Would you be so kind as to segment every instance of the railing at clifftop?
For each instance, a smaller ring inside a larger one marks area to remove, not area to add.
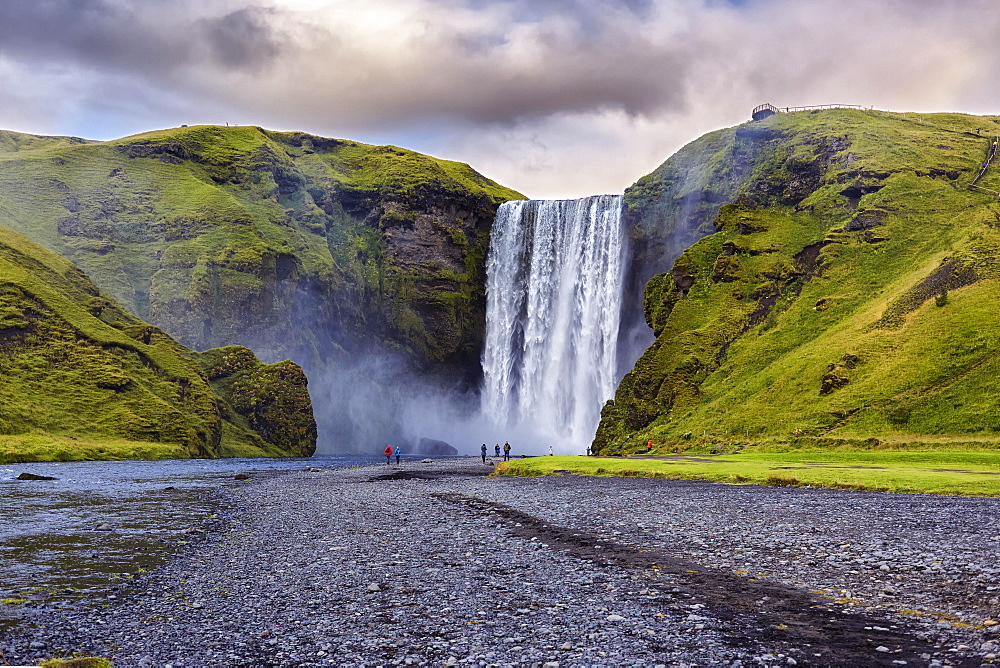
[[[788,107],[781,109],[786,112],[790,112],[810,110],[842,108],[864,110],[872,110],[872,107],[865,107],[861,105],[835,104],[829,104],[825,105],[814,105],[810,106]]]
[[[770,104],[762,104],[753,109],[752,116],[753,121],[761,120],[777,113],[827,109],[841,108],[868,111],[872,110],[872,107],[865,107],[861,105],[835,104],[805,106],[789,107],[780,108]]]

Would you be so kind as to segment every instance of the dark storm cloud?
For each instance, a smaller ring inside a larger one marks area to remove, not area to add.
[[[206,61],[230,70],[255,69],[280,55],[282,38],[269,23],[274,10],[255,6],[247,6],[215,16],[201,16],[196,4],[181,0],[41,0],[34,2],[5,2],[0,5],[0,48],[6,58],[44,63],[56,63],[98,73],[128,72],[149,77],[164,76],[191,64]]]
[[[31,59],[37,62],[58,60],[87,63],[93,66],[110,66],[122,60],[169,64],[174,58],[176,49],[154,32],[145,28],[131,9],[105,0],[43,0],[39,2],[8,2],[0,6],[0,43],[6,57]]]
[[[270,8],[250,7],[238,10],[217,18],[203,20],[199,25],[212,52],[220,64],[233,69],[257,68],[275,60],[282,52],[282,40],[277,37],[277,32],[268,23],[277,12]]]
[[[457,86],[450,97],[445,90],[424,100],[419,85],[409,91],[411,102],[418,106],[437,106],[437,102],[448,98],[448,105],[439,111],[463,116],[478,122],[509,122],[540,115],[619,109],[631,115],[651,113],[680,106],[682,86],[687,70],[683,49],[655,44],[642,37],[630,36],[612,27],[604,26],[598,35],[583,25],[578,32],[559,27],[539,27],[530,44],[538,49],[535,56],[522,57],[508,34],[488,43],[474,43],[459,37],[453,42],[454,61],[449,72]],[[411,73],[416,81],[423,79],[427,73],[418,70]]]
[[[391,10],[370,25],[345,13],[324,13],[324,27],[337,41],[324,39],[319,32],[297,44],[307,59],[297,61],[297,77],[309,77],[316,87],[294,100],[299,110],[318,102],[325,112],[343,119],[377,124],[438,118],[467,122],[509,124],[551,115],[619,110],[633,117],[681,108],[690,51],[688,36],[648,23],[654,3],[643,0],[624,2],[587,2],[572,0],[465,2],[450,0],[381,3]],[[276,96],[271,101],[278,106],[288,97]],[[340,8],[357,3],[341,2]]]
[[[131,132],[169,123],[242,122],[398,143],[433,152],[446,145],[452,157],[473,161],[528,192],[537,188],[517,183],[529,173],[550,193],[565,182],[583,183],[590,173],[588,189],[614,190],[635,177],[637,159],[648,169],[700,132],[741,121],[758,102],[786,105],[849,103],[904,110],[956,109],[995,114],[1000,101],[988,78],[1000,62],[998,0],[601,0],[24,0],[0,1],[0,126],[87,135],[95,117],[102,117],[100,136],[114,136],[107,128],[127,121]]]
[[[704,90],[760,89],[761,94],[809,93],[827,81],[838,81],[843,71],[899,89],[915,86],[925,53],[961,29],[973,44],[980,26],[996,22],[995,3],[985,0],[960,3],[925,0],[846,1],[835,5],[817,0],[429,0],[332,0],[326,4],[294,0],[41,0],[0,3],[0,48],[5,59],[22,64],[61,66],[76,72],[81,81],[125,74],[140,79],[144,87],[177,90],[196,104],[224,105],[302,120],[334,116],[348,124],[377,125],[438,120],[507,124],[556,115],[619,111],[631,117],[683,113]],[[249,89],[245,78],[230,78],[233,73],[255,76]]]
[[[143,79],[146,85],[180,88],[195,96],[238,98],[238,104],[291,112],[298,116],[333,113],[349,122],[376,124],[436,116],[478,122],[508,123],[541,115],[617,108],[635,116],[679,107],[687,53],[682,44],[658,41],[641,29],[653,8],[652,0],[589,3],[583,0],[520,0],[477,2],[419,0],[381,3],[397,22],[382,41],[373,40],[366,26],[359,26],[351,10],[380,3],[332,2],[330,10],[308,15],[282,3],[265,6],[236,0],[212,3],[176,0],[44,0],[0,4],[0,47],[8,60],[68,67],[95,78],[124,74]],[[225,79],[229,71],[259,74],[270,67],[276,79],[261,78],[258,99],[251,99]],[[287,69],[294,69],[301,91],[282,102],[272,88],[284,88]],[[495,22],[473,20],[479,14],[495,16]]]

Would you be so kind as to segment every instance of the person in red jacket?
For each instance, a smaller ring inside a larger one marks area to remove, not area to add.
[[[650,440],[648,440],[646,446],[647,455],[652,449],[652,441]]]
[[[387,466],[390,465],[391,458],[393,454],[393,450],[391,446],[386,446],[385,450],[384,451],[384,455],[386,456],[387,462]]]

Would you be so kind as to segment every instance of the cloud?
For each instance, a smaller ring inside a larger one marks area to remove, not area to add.
[[[276,12],[273,8],[247,7],[222,16],[203,20],[199,25],[203,32],[205,40],[217,62],[226,68],[255,70],[277,60],[286,45],[269,24],[270,17]]]
[[[218,0],[40,0],[0,4],[0,125],[30,131],[87,135],[91,127],[110,137],[168,124],[231,121],[399,144],[471,163],[486,174],[532,195],[573,195],[620,190],[701,132],[743,121],[752,107],[765,100],[780,105],[852,103],[904,110],[966,109],[982,113],[1000,105],[1000,94],[987,80],[1000,62],[1000,15],[993,0],[847,0],[835,4],[821,0]]]
[[[631,114],[653,113],[677,105],[679,85],[685,68],[683,48],[642,20],[650,10],[649,2],[594,3],[566,0],[466,3],[423,0],[372,3],[362,0],[335,1],[318,8],[291,4],[263,6],[217,3],[211,15],[192,2],[101,0],[46,0],[39,3],[16,3],[0,8],[0,39],[6,59],[39,64],[63,64],[90,72],[93,78],[125,74],[178,87],[188,94],[229,97],[248,108],[303,117],[325,114],[353,126],[405,123],[439,116],[479,123],[517,123],[520,119],[574,111],[622,109]],[[245,88],[246,75],[254,75],[254,85]]]
[[[678,106],[685,65],[681,35],[674,38],[645,23],[633,9],[608,3],[598,10],[578,2],[547,2],[526,11],[524,2],[491,2],[472,7],[464,4],[416,0],[373,11],[353,2],[337,2],[312,15],[314,31],[299,43],[292,67],[264,75],[262,83],[281,92],[270,98],[272,111],[291,113],[317,107],[349,124],[409,123],[426,119],[445,118],[463,122],[509,124],[536,117],[569,112],[621,109],[632,115],[653,113]],[[558,6],[567,6],[566,12],[554,11]]]

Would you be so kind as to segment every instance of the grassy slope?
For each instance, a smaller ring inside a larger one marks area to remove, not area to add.
[[[214,370],[218,350],[202,355],[183,348],[168,336],[127,313],[98,290],[76,266],[0,226],[0,461],[27,461],[43,459],[138,458],[206,456],[310,454],[315,444],[315,429],[301,371],[282,388],[295,392],[295,403],[284,402],[280,408],[293,416],[285,421],[299,436],[276,438],[252,422],[275,402],[273,383],[251,382],[253,391],[267,394],[268,407],[244,407],[226,388],[212,389],[230,377],[290,373],[281,365],[262,365],[244,348],[241,363],[228,369]]]
[[[985,155],[989,141],[975,132],[1000,133],[998,119],[945,114],[927,115],[839,110],[776,115],[765,121],[725,131],[734,137],[756,132],[759,145],[743,191],[750,195],[722,208],[716,221],[718,232],[699,241],[678,259],[671,273],[654,278],[647,287],[646,315],[658,339],[622,382],[613,405],[606,406],[594,446],[604,452],[630,451],[649,438],[660,448],[673,449],[728,442],[784,442],[793,439],[823,443],[874,438],[896,442],[1000,441],[1000,397],[993,380],[1000,369],[1000,322],[994,317],[1000,307],[1000,201],[965,189]]]
[[[761,484],[771,486],[805,486],[876,491],[1000,497],[1000,457],[995,450],[944,449],[913,451],[871,451],[828,449],[821,450],[746,452],[714,456],[668,456],[653,458],[538,457],[498,464],[497,473],[530,476],[560,474],[619,476],[705,480],[733,484]]]
[[[0,221],[76,263],[105,291],[130,310],[197,349],[237,342],[248,344],[269,357],[320,358],[319,352],[377,339],[386,347],[404,350],[420,359],[447,360],[478,355],[485,255],[489,225],[498,202],[523,197],[488,180],[464,164],[435,159],[406,150],[247,127],[198,126],[151,132],[107,143],[0,133]],[[418,257],[406,242],[415,231],[442,247],[428,257]],[[303,324],[291,332],[285,325],[291,315]]]

